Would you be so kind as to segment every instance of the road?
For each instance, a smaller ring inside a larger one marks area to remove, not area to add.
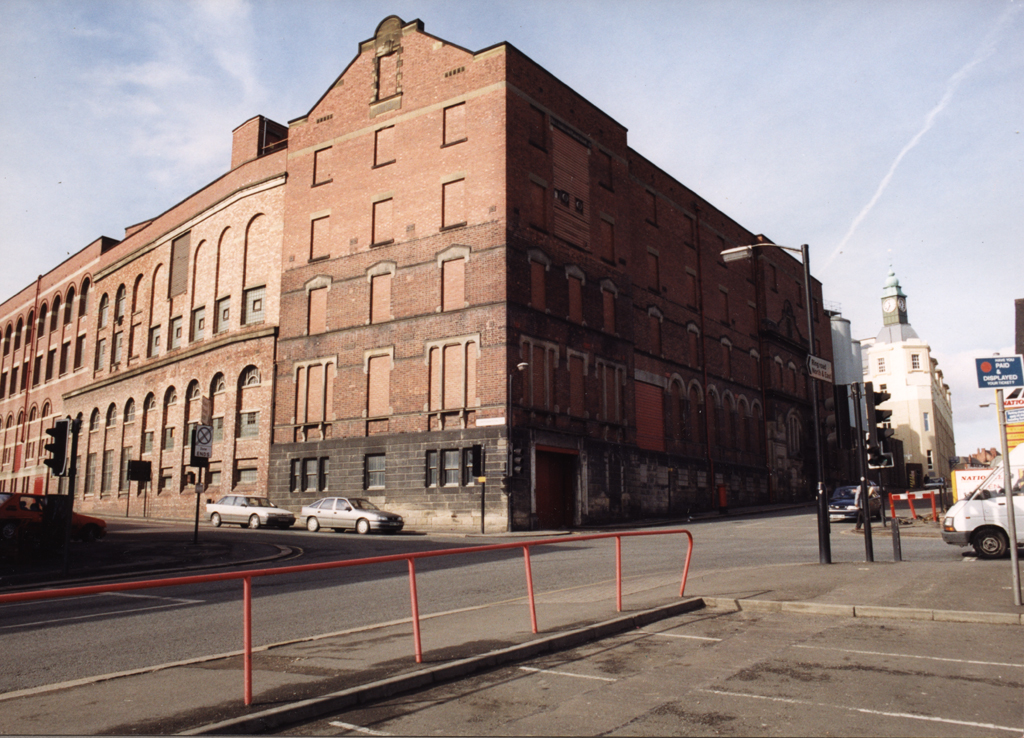
[[[371,735],[536,735],[947,736],[1021,735],[1022,729],[1021,691],[1024,686],[1024,639],[1008,636],[1013,626],[843,619],[811,616],[700,611],[562,652],[333,715],[280,733],[290,735],[342,736]]]
[[[240,646],[240,582],[223,583],[0,606],[0,627],[5,643],[5,669],[0,671],[0,693],[236,651]],[[257,579],[254,583],[254,646],[267,645],[372,623],[398,620],[409,617],[408,581],[404,562],[362,568]],[[696,539],[691,572],[764,564],[806,563],[818,560],[814,514],[804,510],[761,517],[696,521],[687,525]],[[522,553],[512,550],[471,556],[424,560],[417,567],[421,614],[508,600],[524,596]],[[202,536],[256,536],[295,548],[297,556],[278,565],[356,558],[412,551],[479,545],[496,539],[415,535],[369,536],[323,532],[228,529],[203,528]],[[543,546],[533,552],[533,577],[538,592],[612,580],[614,573],[613,544],[610,540]],[[680,537],[655,536],[628,540],[623,544],[625,577],[679,574],[684,548]],[[905,559],[962,562],[962,552],[935,539],[904,539]],[[851,534],[848,525],[833,525],[833,561],[863,561],[863,538]],[[876,558],[891,561],[887,539],[879,538]],[[117,535],[117,526],[131,523],[112,523],[111,536]]]

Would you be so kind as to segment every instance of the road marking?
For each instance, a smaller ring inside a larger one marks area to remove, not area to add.
[[[1024,663],[989,662],[976,660],[969,660],[940,657],[909,654],[878,652],[847,649],[800,644],[794,644],[794,647],[799,648],[833,651],[863,655],[883,656],[901,658],[929,660],[962,664],[1024,668]]]
[[[664,632],[654,632],[643,630],[645,631],[640,631],[648,635],[670,637],[676,638],[708,641],[719,642],[723,640],[721,638],[705,637],[700,636],[676,634]]]
[[[85,598],[95,596],[113,596],[143,599],[162,600],[166,603],[148,607],[144,607],[120,610],[114,610],[47,620],[34,620],[30,625],[34,627],[42,625],[52,625],[67,622],[118,615],[127,615],[160,609],[175,607],[192,604],[203,604],[205,600],[195,600],[179,598],[173,598],[148,595],[121,593],[115,592],[81,596]],[[21,623],[17,624],[0,625],[0,630],[22,628],[29,624]],[[29,604],[27,603],[12,603],[14,604]]]
[[[567,672],[558,671],[521,666],[520,669],[528,672],[543,673],[561,676],[565,676],[585,679],[598,680],[608,682],[614,682],[618,679],[604,677],[584,675]]]
[[[991,724],[957,720],[910,713],[889,712],[876,710],[808,701],[789,698],[774,697],[745,693],[705,689],[699,689],[694,691],[732,697],[743,697],[754,699],[830,709],[838,708],[854,712],[880,716],[911,719],[996,730],[1000,730],[1018,733],[1022,730],[1020,726],[1012,727]]]
[[[391,736],[392,734],[385,732],[377,731],[363,727],[338,721],[331,721],[329,725],[351,731],[374,736]]]

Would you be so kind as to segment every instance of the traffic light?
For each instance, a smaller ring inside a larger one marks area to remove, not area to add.
[[[520,447],[513,447],[512,460],[512,474],[517,475],[521,474],[523,470],[523,449]]]
[[[894,435],[894,431],[891,427],[890,422],[893,411],[877,407],[891,399],[891,394],[887,392],[874,390],[872,383],[866,383],[866,402],[870,421],[867,433],[867,444],[868,466],[873,469],[893,467],[893,458],[891,453],[887,453],[886,440]]]
[[[70,459],[71,437],[71,422],[70,418],[56,420],[51,428],[46,429],[46,433],[52,437],[53,441],[44,446],[45,451],[50,454],[50,458],[45,459],[44,464],[50,468],[53,476],[61,477],[67,475]]]
[[[834,448],[839,447],[839,439],[837,421],[835,412],[836,406],[835,396],[826,398],[824,404],[826,412],[824,422],[828,445]]]

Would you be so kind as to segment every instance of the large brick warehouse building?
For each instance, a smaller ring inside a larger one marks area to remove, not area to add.
[[[812,499],[815,479],[809,379],[804,368],[808,351],[831,360],[830,330],[817,281],[806,306],[800,261],[734,221],[627,146],[627,130],[507,43],[473,53],[425,33],[422,23],[386,18],[345,70],[308,112],[285,126],[258,116],[236,128],[229,171],[153,219],[128,227],[122,240],[99,238],[0,306],[0,491],[61,491],[42,463],[45,429],[62,416],[81,417],[76,508],[107,514],[188,517],[195,507],[195,489],[187,483],[189,432],[206,402],[215,434],[206,494],[261,493],[293,511],[325,493],[358,494],[405,515],[410,526],[477,529],[533,529],[674,516],[719,506],[722,487],[730,505]],[[154,479],[143,492],[125,477],[128,460],[150,460]],[[762,243],[750,260],[725,263],[719,255],[726,247]],[[484,486],[471,471],[474,446],[482,449]],[[817,345],[808,345],[806,310],[812,310]]]

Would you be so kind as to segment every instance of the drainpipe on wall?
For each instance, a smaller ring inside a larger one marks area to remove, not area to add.
[[[695,203],[695,239],[697,250],[697,280],[698,284],[697,305],[700,322],[700,356],[703,380],[704,408],[705,415],[704,419],[706,446],[706,453],[709,469],[708,487],[714,504],[717,491],[712,450],[712,441],[709,423],[709,411],[708,378],[706,356],[706,342],[704,296],[702,273],[702,262],[701,225],[700,218],[702,210]]]

